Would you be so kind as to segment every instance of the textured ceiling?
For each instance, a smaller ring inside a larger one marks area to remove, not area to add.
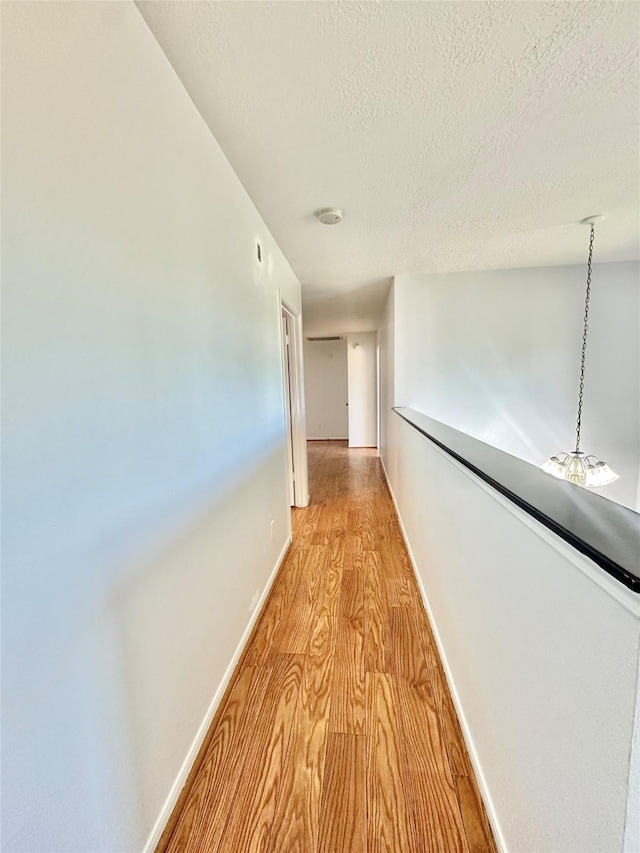
[[[405,272],[434,272],[575,263],[584,261],[587,241],[584,229],[571,224],[592,213],[608,214],[597,235],[596,261],[639,257],[639,4],[635,2],[363,2],[228,2],[140,0],[138,7],[301,280],[307,331],[325,333],[374,328],[390,276]],[[342,225],[331,227],[318,225],[311,213],[322,206],[340,206],[345,213]]]

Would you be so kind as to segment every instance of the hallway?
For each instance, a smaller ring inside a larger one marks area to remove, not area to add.
[[[494,846],[433,639],[375,450],[349,450],[344,441],[309,443],[310,507],[293,511],[293,542],[212,728],[204,757],[159,847],[169,851],[244,853],[251,851],[340,853],[344,851],[439,853],[494,851]]]

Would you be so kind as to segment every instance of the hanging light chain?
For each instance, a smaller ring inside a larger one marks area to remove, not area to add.
[[[584,324],[581,358],[580,378],[578,408],[576,428],[576,454],[580,449],[581,423],[583,400],[584,381],[588,325],[588,320],[590,297],[592,270],[592,259],[595,229],[593,222],[590,226],[590,238],[587,271],[587,281],[585,301]]]
[[[595,488],[608,485],[620,478],[605,462],[592,455],[586,455],[580,452],[581,428],[589,312],[591,289],[593,248],[594,244],[595,223],[602,220],[604,216],[591,216],[582,220],[581,224],[590,224],[590,236],[587,269],[586,291],[584,306],[584,321],[580,369],[580,379],[576,431],[576,442],[575,451],[568,453],[560,453],[550,457],[541,467],[543,471],[556,477],[587,488]]]

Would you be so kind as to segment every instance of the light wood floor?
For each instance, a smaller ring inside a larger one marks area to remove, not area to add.
[[[327,853],[389,851],[393,853],[477,853],[495,850],[445,679],[375,450],[347,449],[344,442],[309,443],[311,506],[293,512],[294,539],[267,604],[209,735],[203,758],[186,789],[160,847],[166,851],[249,853],[253,851]]]

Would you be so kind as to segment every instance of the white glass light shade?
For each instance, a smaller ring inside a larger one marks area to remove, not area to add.
[[[539,467],[544,471],[559,479],[564,479],[566,469],[560,457],[562,456],[566,457],[564,453],[559,456],[552,456]]]
[[[586,473],[586,481],[584,486],[594,488],[607,485],[620,478],[609,466],[606,462],[597,460],[592,464],[588,465]]]

